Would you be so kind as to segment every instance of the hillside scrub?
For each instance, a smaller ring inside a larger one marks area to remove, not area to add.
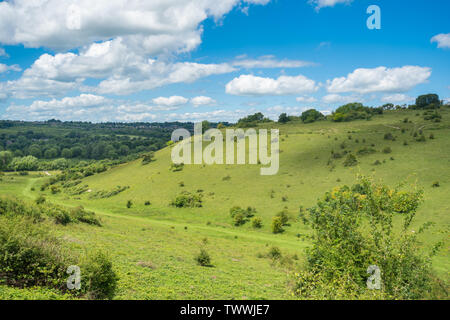
[[[418,238],[430,225],[426,224],[415,230],[410,229],[422,199],[422,190],[405,191],[398,187],[393,189],[381,184],[376,184],[367,178],[359,178],[358,184],[352,187],[345,186],[326,193],[316,206],[309,209],[309,221],[314,232],[313,245],[306,251],[307,261],[306,269],[294,274],[295,283],[293,290],[295,295],[303,299],[422,299],[430,297],[433,284],[433,275],[431,267],[431,258],[437,251],[439,244],[425,254],[422,249]],[[370,266],[375,266],[381,270],[380,290],[368,290],[368,282]]]
[[[193,194],[189,192],[185,191],[180,194],[171,202],[171,206],[174,206],[178,208],[195,208],[202,207],[202,198],[203,198],[202,194],[198,193],[199,194]]]
[[[41,221],[47,218],[57,224],[66,225],[70,223],[84,223],[92,225],[101,226],[100,221],[96,218],[95,213],[87,211],[81,206],[74,208],[67,208],[46,202],[44,198],[40,197],[36,200],[36,204],[29,204],[23,201],[14,198],[2,197],[0,200],[0,216],[4,215],[7,216],[22,216],[31,218],[36,221]]]
[[[118,279],[112,268],[111,260],[102,253],[93,254],[86,257],[80,257],[69,250],[60,239],[56,238],[51,232],[50,227],[44,223],[39,223],[29,217],[12,214],[3,214],[0,218],[0,282],[9,286],[24,288],[37,286],[55,289],[63,293],[69,293],[79,297],[86,297],[90,299],[113,299]],[[69,291],[67,285],[69,277],[67,271],[69,266],[79,266],[81,273],[80,290]]]

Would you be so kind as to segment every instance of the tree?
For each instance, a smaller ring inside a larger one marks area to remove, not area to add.
[[[11,162],[13,158],[13,154],[9,151],[0,151],[0,170],[7,170],[8,166]]]
[[[281,113],[283,114],[280,114],[278,121],[279,123],[283,123],[283,124],[288,122],[290,120],[286,113]]]
[[[321,120],[325,118],[323,114],[318,111],[314,109],[310,109],[302,113],[301,118],[301,120],[305,123],[310,123],[314,122],[318,120]]]
[[[27,157],[18,158],[14,158],[11,163],[10,165],[14,171],[33,171],[37,170],[39,166],[38,159],[32,156],[25,156]]]
[[[416,100],[416,104],[415,105],[417,109],[425,109],[429,108],[432,109],[437,108],[441,105],[441,101],[439,100],[439,96],[436,94],[426,94],[428,95],[423,95],[419,96]]]

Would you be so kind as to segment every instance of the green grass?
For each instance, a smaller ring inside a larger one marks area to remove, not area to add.
[[[110,254],[120,277],[117,299],[289,299],[287,268],[273,263],[268,258],[258,258],[258,254],[267,254],[272,245],[279,247],[283,254],[298,255],[300,265],[308,242],[298,238],[297,234],[307,234],[311,231],[297,219],[300,206],[310,207],[326,192],[339,185],[353,185],[357,174],[369,175],[393,186],[402,181],[424,188],[425,200],[417,216],[416,227],[428,221],[436,223],[423,239],[425,248],[439,241],[445,241],[443,250],[434,259],[434,269],[439,276],[448,282],[449,257],[448,253],[450,173],[450,113],[445,109],[442,123],[431,123],[416,115],[416,111],[391,112],[368,121],[358,121],[347,123],[319,122],[311,124],[291,123],[284,125],[272,124],[268,127],[280,128],[280,172],[274,176],[261,176],[257,165],[228,165],[218,166],[186,165],[181,172],[170,172],[170,147],[159,151],[155,155],[156,161],[144,166],[138,161],[116,167],[107,172],[84,179],[83,184],[88,184],[92,193],[101,190],[112,191],[117,185],[131,187],[114,197],[103,199],[89,199],[89,193],[78,196],[44,193],[49,201],[72,206],[81,204],[101,217],[103,224],[101,228],[82,225],[55,227],[56,232],[73,244],[75,250],[88,250],[93,247],[103,249]],[[35,199],[40,194],[39,187],[47,178],[34,175],[23,177],[6,175],[0,183],[0,192]],[[249,223],[240,227],[234,227],[228,211],[232,206],[255,207],[263,222],[263,228],[254,230]],[[347,145],[346,150],[355,153],[365,147],[376,149],[376,153],[358,157],[359,166],[347,168],[342,165],[345,158],[334,160],[334,170],[328,164],[332,150],[342,153],[341,142]],[[203,208],[175,208],[168,205],[182,191],[196,192],[203,189]],[[286,207],[294,220],[284,234],[274,235],[270,231],[271,218]],[[207,268],[198,266],[193,258],[199,253],[204,237],[208,238],[206,249],[211,256],[213,267]],[[411,132],[421,127],[428,140],[424,143],[416,141]],[[388,131],[396,137],[396,141],[383,140]],[[392,149],[392,154],[385,154],[381,151],[388,146]],[[440,182],[440,188],[431,187],[436,180]],[[132,200],[133,205],[129,210],[126,206],[128,200]],[[409,118],[414,123],[403,123],[403,118]],[[372,165],[377,159],[382,163],[378,166]],[[428,139],[431,132],[435,137],[434,141]],[[151,206],[143,205],[150,200]]]

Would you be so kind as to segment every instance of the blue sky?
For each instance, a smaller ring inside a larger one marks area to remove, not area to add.
[[[401,104],[411,104],[417,95],[431,92],[439,94],[442,99],[450,99],[450,25],[448,17],[450,2],[445,0],[426,1],[378,0],[226,0],[219,2],[210,0],[135,1],[131,4],[124,0],[110,1],[64,0],[18,1],[0,1],[0,119],[43,120],[54,118],[63,120],[106,121],[197,121],[206,119],[214,121],[234,121],[243,116],[259,111],[275,119],[283,112],[296,115],[312,106],[326,113],[347,102],[360,101],[369,106],[375,106],[390,102]],[[370,15],[365,12],[370,5],[378,5],[381,11],[381,30],[368,30],[366,22]]]

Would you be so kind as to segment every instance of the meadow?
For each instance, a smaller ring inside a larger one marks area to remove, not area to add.
[[[431,221],[433,226],[421,238],[424,250],[442,241],[444,246],[433,259],[433,270],[443,282],[444,287],[448,288],[450,261],[448,239],[450,228],[448,195],[450,191],[450,109],[441,109],[442,122],[425,121],[422,111],[412,110],[388,111],[371,119],[342,122],[320,121],[308,124],[298,121],[260,124],[261,128],[280,128],[280,170],[276,176],[260,176],[260,165],[186,165],[179,171],[171,169],[171,145],[155,152],[154,160],[145,166],[140,159],[116,166],[107,171],[82,179],[77,186],[65,188],[59,183],[57,192],[41,188],[56,172],[43,173],[36,172],[23,176],[16,173],[7,173],[0,177],[0,191],[2,195],[11,195],[32,201],[43,195],[48,202],[71,207],[81,206],[96,213],[102,223],[101,227],[83,224],[53,225],[53,231],[75,251],[80,252],[100,249],[108,253],[119,278],[115,299],[295,299],[290,291],[292,271],[305,263],[305,249],[310,246],[311,228],[303,223],[298,213],[312,206],[329,191],[338,186],[354,185],[357,175],[368,176],[391,186],[401,183],[424,190],[424,201],[419,210],[412,229]],[[73,297],[49,289],[37,288],[20,289],[0,285],[0,298],[65,299]],[[254,216],[261,218],[262,228],[256,228],[249,222],[237,227],[230,215],[230,209],[237,206],[255,208]],[[201,207],[179,208],[170,204],[180,195],[187,193],[201,197]],[[271,227],[273,217],[284,210],[289,218],[289,223],[281,234],[273,234]],[[204,248],[211,256],[211,266],[204,267],[197,264],[194,257]],[[355,166],[344,166],[348,154],[354,154],[358,162]],[[279,248],[284,259],[274,260],[270,253],[273,247]],[[77,194],[72,191],[83,185],[84,191]]]

